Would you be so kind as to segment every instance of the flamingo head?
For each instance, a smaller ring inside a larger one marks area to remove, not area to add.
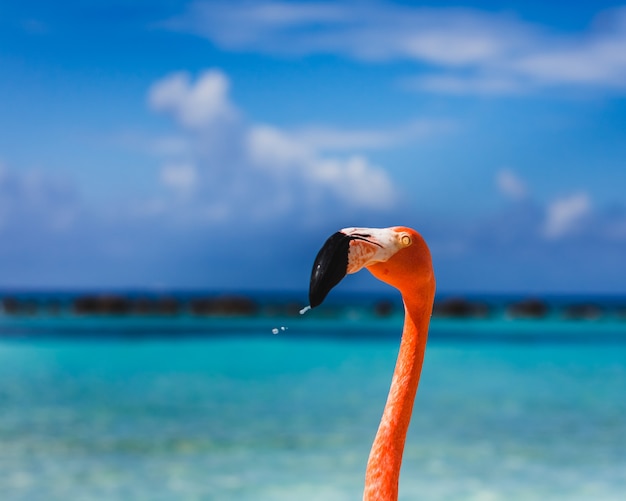
[[[424,280],[433,280],[432,267],[430,253],[421,235],[414,230],[406,227],[374,228],[344,228],[329,237],[315,259],[311,276],[309,296],[311,308],[321,304],[331,290],[348,274],[355,273],[364,268],[368,269],[376,278],[393,286],[402,291],[419,283]]]

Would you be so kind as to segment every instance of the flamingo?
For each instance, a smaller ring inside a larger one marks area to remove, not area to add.
[[[315,259],[311,276],[309,294],[310,306],[313,308],[321,304],[331,289],[341,281],[346,274],[356,273],[363,268],[367,269],[378,279],[398,289],[402,296],[405,312],[403,331],[397,360],[387,400],[376,436],[371,449],[366,470],[363,501],[396,501],[403,452],[422,367],[435,291],[435,280],[430,252],[423,238],[415,230],[405,227],[385,228],[345,228],[334,234],[327,240]]]

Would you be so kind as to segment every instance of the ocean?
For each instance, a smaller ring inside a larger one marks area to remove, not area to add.
[[[365,464],[386,398],[398,348],[401,314],[375,317],[343,305],[339,316],[331,305],[300,316],[197,317],[36,315],[0,316],[0,497],[3,501],[174,500],[302,500],[337,501],[361,499]],[[616,317],[568,320],[553,316],[542,319],[511,320],[498,315],[486,318],[434,318],[405,451],[400,487],[400,500],[623,500],[626,488],[626,320]]]

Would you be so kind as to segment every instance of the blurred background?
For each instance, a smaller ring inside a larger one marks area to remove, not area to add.
[[[433,248],[440,292],[623,292],[626,275],[625,131],[626,127],[626,10],[610,2],[572,2],[565,6],[547,6],[542,2],[459,2],[422,5],[410,2],[326,2],[96,1],[20,2],[1,6],[0,79],[0,286],[7,288],[116,288],[303,289],[317,249],[329,234],[344,226],[410,225],[422,232]],[[365,275],[345,285],[360,289],[378,286]]]
[[[360,498],[367,455],[383,407],[396,356],[403,315],[399,296],[364,272],[346,278],[321,307],[303,316],[312,261],[326,238],[342,227],[409,225],[424,234],[433,254],[438,290],[425,365],[406,448],[400,500],[621,500],[626,489],[626,196],[626,3],[605,1],[575,1],[560,5],[536,1],[466,1],[425,3],[402,1],[25,0],[0,3],[0,498],[10,501],[101,500],[347,500]]]

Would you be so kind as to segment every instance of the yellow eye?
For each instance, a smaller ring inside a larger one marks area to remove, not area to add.
[[[401,241],[402,246],[406,247],[410,245],[411,245],[412,241],[411,237],[407,234],[402,234],[400,241]]]

